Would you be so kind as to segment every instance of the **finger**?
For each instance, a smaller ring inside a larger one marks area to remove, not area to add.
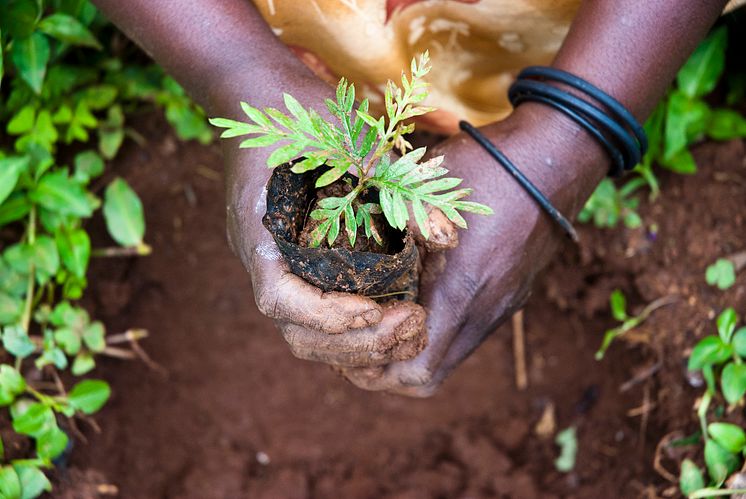
[[[363,296],[338,292],[324,292],[292,273],[278,253],[276,259],[268,254],[267,248],[261,249],[256,253],[262,252],[261,261],[255,261],[252,267],[257,270],[252,274],[256,302],[260,311],[267,316],[277,320],[290,323],[325,334],[336,334],[355,329],[368,327],[379,323],[383,317],[382,307],[372,300]]]
[[[299,358],[327,363],[333,365],[351,367],[365,367],[381,365],[396,361],[412,358],[422,351],[427,342],[427,335],[424,327],[426,314],[423,308],[411,302],[398,302],[384,305],[383,318],[379,324],[365,328],[348,331],[340,335],[330,335],[292,323],[281,323],[280,328],[294,355]]]
[[[410,212],[410,218],[409,227],[413,234],[417,243],[425,248],[429,251],[442,251],[454,248],[459,245],[458,228],[450,221],[440,209],[430,206],[426,208],[428,215],[425,223],[428,233],[428,238],[424,236],[422,230],[416,222],[414,216]]]

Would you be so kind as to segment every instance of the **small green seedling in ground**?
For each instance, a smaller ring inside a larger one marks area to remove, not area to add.
[[[721,290],[727,290],[735,284],[736,276],[735,265],[729,260],[724,258],[720,258],[713,264],[707,267],[705,277],[708,285],[717,287]]]
[[[626,298],[621,290],[617,289],[610,294],[610,304],[612,315],[621,325],[606,331],[603,338],[601,346],[595,355],[597,360],[601,360],[613,341],[617,338],[640,326],[654,311],[663,306],[673,303],[677,298],[670,296],[663,297],[656,300],[645,307],[641,313],[635,316],[630,316],[627,310],[627,305]]]
[[[688,369],[692,371],[701,370],[708,384],[708,388],[711,393],[715,393],[715,378],[719,371],[721,389],[724,398],[730,404],[737,404],[746,393],[746,365],[743,361],[746,357],[746,326],[736,329],[738,318],[734,308],[727,308],[717,317],[717,335],[710,335],[699,341],[692,351],[688,363]]]
[[[560,447],[560,454],[554,462],[556,469],[561,472],[568,473],[573,470],[575,466],[578,448],[577,435],[576,428],[571,426],[558,433],[555,439],[555,443]]]
[[[746,356],[746,327],[737,328],[738,318],[734,308],[728,308],[717,317],[717,334],[708,336],[699,341],[692,351],[688,363],[688,369],[692,371],[701,370],[707,386],[706,390],[698,403],[697,412],[704,441],[704,460],[709,480],[707,484],[702,472],[692,460],[686,460],[681,464],[680,487],[683,493],[691,498],[713,497],[741,493],[745,491],[725,490],[721,488],[729,476],[742,467],[746,450],[746,434],[742,428],[731,423],[721,422],[708,423],[708,414],[711,403],[718,394],[717,390],[718,378],[724,399],[732,406],[741,403],[746,392],[746,366],[743,361]]]
[[[411,64],[411,80],[403,72],[400,87],[389,80],[385,93],[386,117],[375,118],[368,114],[369,102],[364,98],[355,110],[355,87],[343,78],[337,87],[336,100],[327,99],[326,104],[330,113],[339,120],[339,126],[324,120],[314,109],[305,109],[292,95],[284,94],[285,105],[292,117],[272,108],[262,111],[242,102],[241,107],[252,122],[248,123],[222,118],[209,120],[214,126],[225,128],[222,138],[250,135],[255,136],[240,143],[241,148],[265,147],[284,143],[269,156],[266,166],[273,168],[302,157],[291,169],[298,174],[324,167],[325,171],[317,180],[316,187],[321,188],[339,180],[350,168],[358,173],[351,191],[345,197],[328,197],[318,201],[318,208],[310,213],[310,217],[321,222],[311,235],[311,247],[317,247],[326,239],[330,247],[338,237],[343,218],[345,231],[351,245],[355,244],[359,228],[363,226],[365,237],[372,237],[381,245],[380,236],[372,223],[371,215],[382,213],[390,226],[401,230],[405,228],[410,217],[409,206],[422,233],[427,238],[429,234],[425,204],[438,208],[456,225],[466,229],[466,223],[459,210],[485,215],[493,213],[490,208],[482,204],[461,200],[473,191],[467,188],[456,189],[463,180],[444,176],[449,171],[441,166],[444,159],[441,155],[422,162],[426,149],[421,148],[407,152],[412,147],[404,137],[416,127],[410,120],[435,110],[421,105],[429,93],[424,78],[430,70],[429,56],[425,53]],[[369,187],[379,191],[380,204],[359,202],[358,196]],[[392,161],[390,154],[396,147],[403,155]]]
[[[615,228],[621,219],[627,228],[637,228],[642,225],[642,221],[636,210],[639,205],[639,199],[631,197],[634,192],[646,183],[642,178],[636,178],[631,180],[618,189],[612,180],[607,178],[601,182],[578,215],[578,220],[584,223],[592,222],[597,228]]]

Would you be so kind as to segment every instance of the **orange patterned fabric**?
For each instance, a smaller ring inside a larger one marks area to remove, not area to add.
[[[581,0],[253,0],[264,18],[278,36],[287,44],[321,77],[334,85],[342,74],[356,83],[356,87],[375,104],[381,101],[387,79],[396,79],[412,58],[426,50],[430,51],[433,69],[428,78],[432,85],[428,103],[440,110],[428,116],[428,127],[444,132],[455,132],[458,119],[465,118],[476,124],[482,124],[503,118],[511,111],[507,98],[507,88],[519,70],[528,65],[549,63],[564,39]]]

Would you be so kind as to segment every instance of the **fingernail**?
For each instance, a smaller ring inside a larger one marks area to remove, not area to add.
[[[377,309],[371,309],[354,318],[349,326],[353,329],[356,329],[366,327],[377,323],[381,321],[382,317],[382,312]]]

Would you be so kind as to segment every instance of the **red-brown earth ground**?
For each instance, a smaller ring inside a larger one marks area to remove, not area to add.
[[[129,145],[109,173],[124,176],[143,197],[153,255],[143,258],[98,260],[93,265],[90,309],[116,333],[136,326],[151,332],[143,345],[165,374],[138,362],[104,361],[94,374],[112,381],[113,398],[97,418],[103,432],[86,431],[89,443],[77,443],[69,462],[58,472],[55,497],[104,497],[116,487],[119,497],[130,499],[347,498],[619,498],[676,496],[671,484],[652,469],[656,445],[671,430],[690,434],[697,428],[691,407],[701,389],[688,385],[684,369],[687,349],[713,328],[715,314],[730,304],[746,314],[746,277],[741,275],[732,289],[723,293],[704,284],[704,268],[717,258],[745,249],[746,149],[743,142],[702,145],[695,150],[701,173],[688,177],[662,173],[663,195],[654,204],[644,200],[640,211],[647,229],[602,231],[585,227],[579,249],[568,244],[538,283],[525,312],[528,389],[516,390],[511,324],[502,327],[428,400],[411,399],[357,390],[325,366],[295,359],[270,321],[256,311],[247,273],[228,249],[224,235],[224,201],[219,148],[177,143],[158,119],[140,127],[148,146]],[[657,312],[625,342],[617,341],[601,363],[593,359],[604,329],[613,325],[606,300],[617,286],[627,293],[633,311],[664,295],[678,295],[679,301]],[[576,425],[580,450],[574,471],[564,474],[555,470],[555,432]],[[94,223],[98,246],[109,244],[99,221]],[[536,425],[543,420],[550,435],[540,436]],[[663,459],[663,466],[676,473],[676,461]]]

